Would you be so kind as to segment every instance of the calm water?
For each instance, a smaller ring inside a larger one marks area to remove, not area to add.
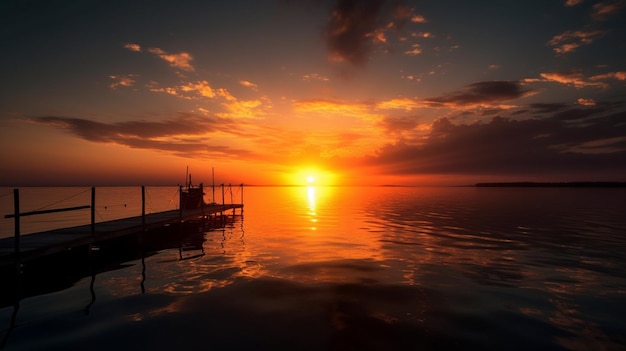
[[[245,215],[222,229],[203,229],[195,243],[161,248],[95,272],[85,268],[92,264],[79,261],[86,273],[69,280],[63,267],[65,286],[40,295],[25,297],[0,309],[0,337],[6,350],[53,349],[234,349],[345,350],[471,349],[527,349],[618,350],[626,347],[626,189],[404,188],[293,188],[253,187],[244,189]],[[140,191],[133,188],[107,188],[116,195],[99,194],[98,219],[110,213],[136,215],[140,212]],[[176,188],[148,189],[155,211],[176,205]],[[83,190],[67,187],[49,198],[40,198],[32,208],[23,200],[22,211],[33,210]],[[30,230],[62,221],[54,216],[29,223]],[[12,213],[12,196],[3,196],[2,210]],[[49,280],[21,283],[25,286],[55,285]],[[11,236],[12,223],[4,220],[2,235]],[[88,211],[68,220],[89,222]],[[89,192],[77,204],[89,203]],[[239,202],[240,193],[234,190],[234,201]],[[97,255],[107,256],[106,246]]]

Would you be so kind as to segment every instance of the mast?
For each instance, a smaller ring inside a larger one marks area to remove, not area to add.
[[[189,176],[189,166],[186,167],[185,183],[187,185],[187,189],[188,187],[187,183]]]

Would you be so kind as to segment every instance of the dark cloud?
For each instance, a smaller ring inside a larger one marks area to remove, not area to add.
[[[395,133],[399,132],[412,130],[419,124],[420,118],[417,116],[384,116],[380,123],[381,126],[388,132]]]
[[[381,167],[391,174],[450,174],[508,176],[518,179],[538,176],[577,180],[624,180],[626,176],[626,123],[626,111],[609,112],[605,110],[581,108],[555,112],[550,118],[538,119],[514,120],[500,117],[493,118],[489,123],[454,124],[447,118],[436,120],[428,137],[422,140],[400,142],[383,148],[377,156],[370,158],[367,162]]]
[[[423,100],[428,104],[437,105],[462,106],[484,104],[512,100],[531,95],[535,91],[524,89],[520,83],[516,81],[486,81],[484,82],[479,82],[468,85],[463,90],[437,97],[427,99]]]
[[[566,104],[558,103],[533,103],[535,104],[530,104],[530,107],[538,112],[543,113],[547,113],[559,111],[566,108],[567,106]]]
[[[411,8],[403,4],[401,0],[388,1],[382,0],[337,0],[331,10],[328,23],[324,34],[330,54],[330,61],[347,62],[353,65],[359,66],[365,63],[375,43],[387,43],[386,33],[392,28],[398,34],[406,24],[416,18]]]
[[[331,59],[339,61],[346,61],[355,65],[362,65],[366,60],[372,45],[368,36],[376,30],[380,24],[380,13],[383,4],[383,0],[338,0],[331,14],[326,33],[327,44],[331,55]]]
[[[226,119],[205,117],[189,114],[181,114],[175,119],[160,121],[129,121],[113,123],[104,123],[85,119],[53,116],[38,117],[30,118],[33,122],[55,126],[65,130],[87,141],[102,143],[112,143],[140,149],[149,149],[170,152],[179,156],[187,157],[210,154],[213,158],[225,154],[250,155],[248,151],[231,148],[227,146],[208,145],[207,140],[201,136],[207,133],[220,131],[228,133],[236,132],[237,128],[232,121]]]
[[[588,117],[592,117],[597,115],[599,113],[605,110],[602,108],[572,108],[574,109],[569,109],[557,112],[553,116],[554,119],[565,121],[577,121],[581,122]]]

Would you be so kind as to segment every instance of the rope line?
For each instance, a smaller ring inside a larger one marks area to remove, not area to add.
[[[104,221],[104,218],[103,217],[97,209],[95,211],[96,215],[97,214],[101,221]]]
[[[105,209],[106,210],[110,207],[127,207],[127,203],[125,203],[121,204],[105,205],[99,206]]]
[[[155,211],[155,206],[152,200],[149,189],[147,188],[145,188],[145,193],[147,198],[147,202],[146,200],[148,206],[145,206],[151,211]]]
[[[240,185],[235,185],[237,186],[232,186],[230,189],[231,193],[234,195],[238,195],[241,191]],[[235,188],[234,190],[233,192],[233,188]]]
[[[179,192],[180,188],[179,190],[178,186],[172,195],[168,200],[168,204],[169,203],[173,204],[174,208],[178,208],[178,205],[179,201],[175,201],[176,198],[180,198]]]
[[[42,210],[52,206],[71,199],[81,195],[91,190],[91,188],[87,188],[87,189],[79,193],[75,194],[63,199],[52,203],[45,206],[39,208],[34,211],[37,211]]]
[[[5,194],[1,195],[0,194],[0,198],[13,194],[13,191],[11,191]]]

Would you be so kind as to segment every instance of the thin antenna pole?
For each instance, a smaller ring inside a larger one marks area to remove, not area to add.
[[[233,184],[229,183],[229,188],[231,201],[229,202],[232,204],[234,204],[233,195],[232,189],[232,185]]]
[[[183,184],[185,184],[185,186],[187,185],[188,177],[189,170],[189,166],[186,166],[186,169],[185,180]]]

